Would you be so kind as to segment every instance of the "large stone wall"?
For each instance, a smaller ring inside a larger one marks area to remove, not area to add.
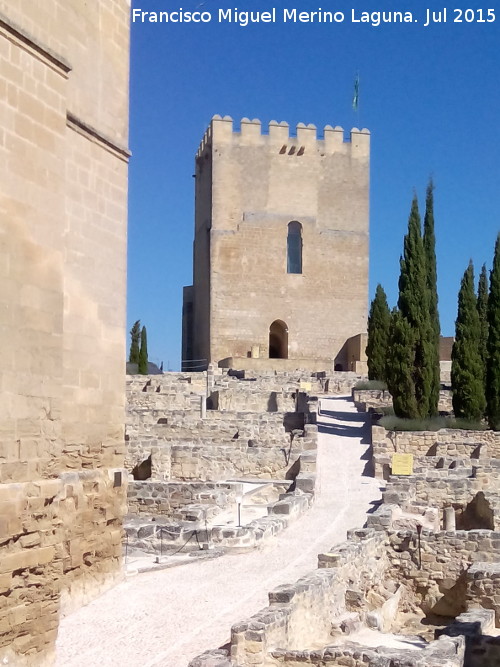
[[[289,360],[322,359],[331,370],[335,358],[347,368],[346,340],[366,330],[368,273],[368,200],[370,135],[367,130],[352,129],[349,141],[344,141],[343,130],[326,126],[323,138],[317,138],[316,127],[298,124],[296,137],[290,135],[287,124],[270,123],[269,134],[262,133],[260,121],[242,119],[240,132],[234,132],[232,119],[214,116],[196,156],[196,194],[193,290],[185,290],[185,319],[183,353],[189,359],[217,361],[231,357],[247,359],[253,354],[265,359],[269,368],[277,360],[269,359],[270,324],[280,319],[286,329],[286,356]],[[298,221],[302,227],[302,273],[287,273],[287,231],[290,221]]]
[[[127,179],[129,2],[114,0],[104,3],[83,3],[78,0],[48,0],[40,4],[23,0],[0,0],[0,119],[0,255],[1,295],[0,343],[5,355],[1,381],[0,428],[0,550],[0,657],[17,665],[51,663],[59,614],[113,584],[120,571],[120,536],[126,489],[121,472],[124,455],[124,390]]]

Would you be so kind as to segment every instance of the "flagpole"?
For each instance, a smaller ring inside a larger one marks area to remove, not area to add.
[[[354,126],[358,126],[359,125],[358,129],[361,130],[360,121],[360,94],[359,96],[360,83],[359,70],[357,70],[355,75],[353,96],[352,105],[354,113],[354,117],[355,121]]]

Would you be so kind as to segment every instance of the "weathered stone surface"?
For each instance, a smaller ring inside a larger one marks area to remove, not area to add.
[[[0,662],[18,665],[42,665],[51,663],[60,613],[88,600],[120,577],[121,521],[125,507],[124,442],[125,270],[126,266],[129,6],[128,0],[114,0],[96,5],[75,0],[48,0],[40,4],[18,0],[0,0],[0,118],[0,268],[2,288],[0,296],[0,342],[3,352],[0,411],[0,624]]]

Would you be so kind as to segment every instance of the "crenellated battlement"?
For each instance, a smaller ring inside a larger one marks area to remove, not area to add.
[[[298,123],[294,134],[287,122],[271,120],[266,130],[259,119],[249,119],[245,117],[241,119],[239,132],[234,129],[234,122],[231,116],[222,117],[216,113],[212,119],[210,124],[204,135],[196,156],[200,158],[208,145],[221,144],[262,145],[278,145],[286,151],[287,145],[298,147],[303,152],[308,148],[316,148],[327,154],[359,149],[364,152],[369,148],[370,134],[368,129],[351,128],[349,139],[344,139],[344,129],[339,126],[326,125],[321,134],[315,124]]]

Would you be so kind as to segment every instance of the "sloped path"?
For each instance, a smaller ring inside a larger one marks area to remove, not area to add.
[[[59,630],[56,667],[185,667],[192,658],[205,650],[218,647],[229,640],[231,625],[248,617],[267,605],[267,592],[280,584],[290,583],[317,567],[317,554],[345,540],[347,530],[364,524],[367,512],[380,497],[379,483],[367,475],[368,431],[364,416],[356,413],[353,403],[346,397],[322,398],[318,459],[317,496],[312,508],[275,539],[257,550],[139,575],[124,582],[63,620]]]

